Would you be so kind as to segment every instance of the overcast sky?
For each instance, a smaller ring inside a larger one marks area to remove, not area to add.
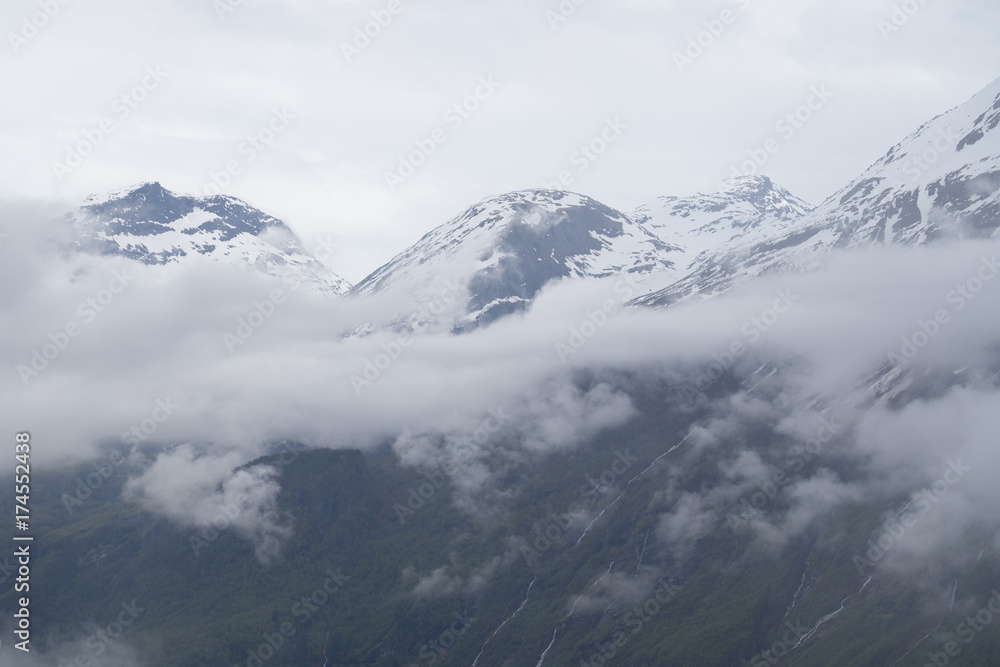
[[[42,199],[76,206],[85,195],[154,179],[175,192],[199,193],[231,162],[238,169],[223,190],[287,221],[307,242],[326,235],[341,246],[330,266],[353,283],[473,202],[494,194],[552,183],[564,169],[572,174],[569,188],[626,211],[657,196],[710,191],[771,136],[781,145],[761,170],[804,199],[817,203],[840,188],[921,123],[961,103],[1000,75],[1000,9],[994,0],[909,1],[913,15],[896,14],[899,29],[890,31],[892,0],[718,0],[710,2],[659,0],[584,0],[568,18],[559,14],[559,1],[460,2],[263,0],[151,0],[140,3],[82,0],[9,0],[3,7],[0,77],[6,100],[0,109],[0,200]],[[776,130],[776,122],[808,100],[814,86],[831,94],[790,137]],[[435,143],[434,152],[407,178],[391,189],[385,178],[421,139]],[[602,135],[615,140],[583,171],[574,151]],[[98,143],[69,173],[54,173],[73,145]],[[388,24],[355,51],[346,50],[374,13]],[[702,34],[703,53],[679,66],[676,57],[700,31],[714,29],[719,35]],[[466,118],[448,111],[477,91],[482,99]],[[260,150],[242,142],[269,127],[259,139]]]

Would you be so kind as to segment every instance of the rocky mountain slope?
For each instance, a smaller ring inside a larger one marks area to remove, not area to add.
[[[766,273],[808,270],[822,264],[824,254],[835,248],[862,248],[877,245],[911,246],[951,239],[992,237],[1000,233],[1000,108],[1000,78],[965,103],[932,120],[897,144],[862,174],[810,212],[787,224],[758,227],[759,235],[733,236],[700,255],[687,274],[665,289],[637,300],[639,305],[664,306],[682,299],[719,294],[742,280]]]
[[[339,295],[349,290],[350,284],[328,269],[305,249],[302,243],[285,223],[233,197],[222,195],[200,197],[176,195],[157,183],[144,183],[106,194],[90,196],[80,208],[67,214],[55,230],[54,238],[61,249],[95,255],[116,255],[152,265],[184,262],[187,257],[204,256],[229,265],[246,267],[281,279],[288,284],[300,284],[322,293]]]
[[[466,288],[453,310],[444,318],[444,326],[463,331],[529,307],[539,290],[554,281],[567,278],[601,278],[625,274],[684,276],[697,259],[713,249],[788,227],[810,210],[809,205],[763,177],[733,179],[721,193],[684,198],[664,197],[630,216],[582,195],[563,192],[534,190],[511,193],[485,200],[433,231],[357,285],[351,295],[362,297],[396,289],[415,295],[433,293],[436,285],[459,284]],[[404,314],[401,319],[410,326],[443,324]]]
[[[587,197],[558,191],[527,190],[484,200],[436,229],[355,286],[351,295],[363,297],[398,289],[414,294],[431,292],[446,280],[457,282],[465,288],[456,310],[449,314],[451,327],[469,329],[526,308],[543,286],[554,280],[571,277],[604,277],[628,272],[637,273],[672,270],[675,265],[671,257],[681,249],[664,242],[654,233],[628,216]]]

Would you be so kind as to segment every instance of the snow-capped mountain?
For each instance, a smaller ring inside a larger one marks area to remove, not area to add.
[[[606,277],[623,274],[658,274],[670,286],[634,300],[637,305],[662,307],[682,300],[712,296],[761,274],[816,269],[830,250],[883,244],[914,245],[950,238],[997,236],[1000,226],[1000,78],[964,104],[925,124],[838,192],[815,208],[763,176],[740,177],[724,182],[721,192],[683,197],[661,197],[628,215],[582,195],[550,190],[525,190],[486,199],[431,232],[352,288],[311,256],[284,223],[234,198],[177,196],[153,182],[90,199],[66,218],[73,236],[70,248],[96,254],[117,254],[150,264],[173,262],[193,253],[251,267],[273,276],[300,281],[327,292],[363,298],[393,292],[411,301],[392,321],[365,325],[359,331],[383,325],[467,330],[527,308],[544,285],[563,278]],[[429,311],[419,304],[447,292],[450,309]]]
[[[350,284],[328,269],[307,251],[293,232],[280,220],[264,213],[233,197],[222,195],[202,197],[176,195],[155,182],[143,184],[87,198],[79,209],[66,214],[55,234],[56,241],[63,249],[97,255],[117,255],[152,265],[182,262],[185,257],[199,255],[232,265],[246,267],[319,292],[340,295],[350,290]]]
[[[964,104],[930,121],[890,150],[861,176],[821,205],[810,218],[809,224],[838,229],[840,243],[849,246],[864,246],[870,243],[913,245],[945,238],[995,236],[1000,225],[1000,105],[1000,82],[1000,78]]]
[[[664,306],[684,299],[708,296],[725,291],[738,282],[764,273],[807,270],[820,265],[825,254],[835,248],[861,248],[876,245],[917,245],[949,239],[997,236],[1000,231],[1000,104],[1000,78],[964,104],[928,122],[890,150],[860,176],[801,218],[785,220],[786,224],[759,224],[754,234],[736,235],[699,256],[683,277],[662,291],[636,299],[639,305]]]
[[[639,207],[633,214],[633,218],[655,233],[664,241],[682,249],[682,254],[675,259],[681,271],[689,269],[704,253],[724,247],[749,242],[790,229],[813,207],[763,176],[744,176],[726,180],[720,192],[686,197],[666,196],[657,198],[653,203]]]
[[[526,190],[484,200],[424,236],[418,242],[367,277],[351,291],[359,298],[391,290],[402,290],[414,295],[431,294],[449,281],[464,286],[454,313],[448,313],[450,327],[465,330],[526,308],[545,284],[557,279],[571,277],[604,277],[627,273],[643,273],[674,270],[673,255],[682,253],[682,248],[663,241],[653,230],[624,214],[587,197],[571,193],[543,190]]]

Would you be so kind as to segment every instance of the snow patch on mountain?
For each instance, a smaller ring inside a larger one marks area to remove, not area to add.
[[[874,245],[919,245],[952,239],[996,237],[1000,229],[1000,78],[964,104],[928,122],[891,149],[861,175],[817,207],[803,215],[769,220],[749,229],[723,223],[721,242],[697,255],[684,276],[665,289],[637,300],[638,305],[665,306],[682,300],[719,294],[741,281],[766,273],[808,271],[821,266],[825,255],[835,248],[865,248]]]
[[[461,284],[465,288],[454,309],[441,318],[441,327],[464,330],[485,324],[503,316],[524,310],[547,283],[564,278],[605,277],[626,273],[643,273],[674,270],[672,255],[681,249],[663,241],[653,230],[627,216],[588,197],[572,193],[548,190],[525,190],[486,199],[436,229],[358,284],[351,293],[360,297],[398,290],[415,295],[433,293],[435,286],[445,280]]]
[[[290,228],[280,220],[264,213],[233,197],[222,195],[202,197],[176,195],[156,183],[144,183],[88,197],[80,208],[67,214],[54,235],[54,240],[62,249],[96,255],[117,255],[150,265],[181,263],[188,257],[201,255],[226,264],[252,269],[280,279],[288,285],[301,285],[316,292],[339,295],[350,290],[350,284],[332,272],[308,252]]]

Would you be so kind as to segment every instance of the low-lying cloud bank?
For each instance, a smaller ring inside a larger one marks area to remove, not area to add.
[[[30,226],[9,226],[0,249],[0,277],[9,288],[0,295],[0,344],[6,352],[0,372],[4,432],[32,431],[37,466],[54,466],[90,457],[101,444],[129,448],[137,444],[197,442],[205,449],[177,448],[162,454],[128,486],[128,496],[196,528],[211,522],[218,506],[243,493],[255,499],[237,528],[256,542],[261,559],[271,558],[287,530],[273,514],[278,481],[266,468],[232,473],[278,440],[296,440],[312,447],[371,448],[391,443],[404,463],[420,467],[458,466],[462,471],[459,497],[471,504],[504,462],[515,464],[575,447],[602,429],[626,422],[637,410],[625,392],[606,383],[581,389],[579,374],[595,369],[621,369],[661,376],[695,398],[723,371],[772,358],[795,359],[794,372],[785,372],[779,400],[748,396],[728,398],[728,405],[772,415],[792,435],[813,429],[792,406],[794,396],[843,397],[892,355],[914,369],[941,369],[973,376],[997,358],[1000,277],[997,273],[998,243],[969,243],[931,248],[877,250],[831,257],[822,271],[807,275],[764,277],[725,296],[660,311],[629,309],[614,313],[596,326],[583,326],[614,292],[614,281],[565,282],[545,289],[529,312],[466,335],[420,334],[404,348],[394,332],[380,332],[359,340],[343,340],[341,334],[369,321],[384,321],[405,301],[398,295],[376,300],[323,300],[262,277],[195,260],[187,270],[44,255]],[[974,531],[983,510],[999,500],[988,473],[1000,464],[988,438],[997,432],[997,396],[986,376],[966,386],[901,411],[883,405],[842,418],[854,421],[849,452],[863,462],[870,478],[863,486],[825,470],[786,489],[795,511],[757,526],[772,542],[780,542],[835,505],[881,494],[887,498],[942,475],[952,459],[974,467],[920,521],[931,532],[906,536],[892,555],[894,563],[932,553]],[[729,464],[734,491],[718,499],[686,499],[661,522],[661,535],[674,542],[696,537],[712,507],[755,480],[752,450]],[[708,440],[740,426],[723,411],[716,423],[699,426]],[[360,389],[352,378],[363,374],[371,361],[379,373]]]

